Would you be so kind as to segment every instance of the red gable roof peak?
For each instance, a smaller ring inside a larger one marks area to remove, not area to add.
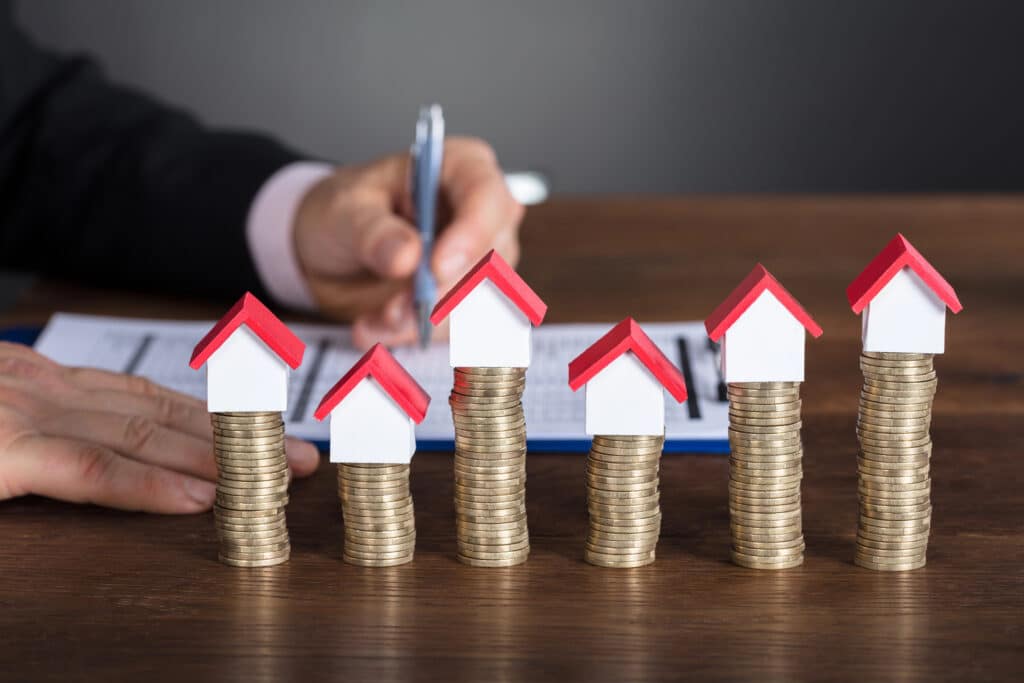
[[[382,344],[376,343],[325,395],[313,415],[319,422],[326,418],[364,378],[371,377],[377,382],[397,405],[417,424],[421,423],[425,417],[430,401],[428,394]]]
[[[683,375],[652,341],[633,318],[625,318],[569,364],[569,386],[574,391],[578,390],[617,358],[630,350],[680,404],[687,399],[687,391]]]
[[[711,340],[717,342],[735,322],[739,319],[764,291],[770,292],[805,328],[814,337],[819,337],[822,333],[822,328],[781,284],[761,263],[757,263],[754,268],[713,312],[705,321],[705,327]]]
[[[200,369],[208,360],[241,325],[245,325],[277,355],[293,369],[300,365],[304,354],[305,344],[278,318],[261,302],[252,293],[246,292],[196,345],[189,364],[192,369]]]
[[[547,311],[547,306],[540,298],[501,256],[493,248],[455,285],[439,300],[430,317],[431,324],[439,325],[463,299],[485,279],[490,280],[509,299],[518,307],[535,327],[541,323]]]
[[[940,299],[954,313],[959,313],[963,308],[953,288],[910,242],[902,233],[898,233],[865,268],[849,286],[846,291],[848,300],[853,311],[859,314],[884,287],[905,267],[909,267]]]

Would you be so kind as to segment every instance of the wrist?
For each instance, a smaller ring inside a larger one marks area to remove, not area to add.
[[[312,162],[297,162],[283,167],[266,180],[251,203],[246,229],[246,233],[250,254],[261,282],[275,300],[289,307],[306,310],[315,310],[316,304],[303,269],[296,243],[296,232],[304,206],[314,187],[332,173],[333,169],[329,164]]]

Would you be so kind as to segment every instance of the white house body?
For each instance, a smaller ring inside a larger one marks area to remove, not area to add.
[[[862,312],[862,339],[865,352],[943,353],[946,309],[946,303],[909,267],[903,267],[874,297]]]
[[[336,463],[385,463],[408,464],[415,450],[414,421],[388,394],[372,376],[366,376],[352,390],[330,413],[330,461]]]
[[[450,312],[450,363],[452,367],[529,367],[531,358],[531,341],[532,325],[526,315],[489,280],[484,279]]]
[[[588,435],[664,435],[664,389],[661,383],[630,350],[616,358],[587,382],[585,392],[586,431]]]
[[[209,412],[236,412],[283,411],[287,410],[288,365],[246,326],[242,325],[236,329],[212,355],[207,362],[207,402]]]
[[[767,288],[757,298],[723,334],[721,360],[724,379],[727,383],[785,381],[803,382],[804,378],[805,327]]]

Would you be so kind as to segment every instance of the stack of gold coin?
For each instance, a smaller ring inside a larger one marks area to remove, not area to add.
[[[351,564],[373,567],[394,566],[410,562],[414,555],[416,536],[413,504],[409,488],[410,465],[406,464],[345,464],[338,464],[338,490],[344,519],[345,539],[343,555],[345,561]]]
[[[802,565],[805,545],[802,532],[801,499],[802,459],[800,386],[798,382],[731,383],[728,387],[730,421],[729,502],[732,545],[731,558],[736,565],[755,569],[784,569]]]
[[[288,468],[284,447],[284,426],[280,412],[248,412],[243,413],[212,413],[215,456],[218,472],[214,513],[220,545],[219,558],[225,564],[243,567],[261,567],[279,564],[289,560],[290,546],[284,508],[288,501]]]
[[[929,432],[933,398],[937,384],[932,354],[888,353],[863,352],[860,363],[864,379],[860,400],[857,430],[860,447],[858,462],[859,488],[859,519],[855,564],[870,569],[896,571],[916,569],[925,566],[931,518],[930,485],[930,458],[932,445]]]
[[[472,566],[489,567],[511,566],[526,561],[530,551],[525,500],[526,470],[526,430],[521,398],[525,383],[525,368],[455,368],[454,385],[450,400],[455,430],[454,495],[459,560]]]
[[[653,562],[660,534],[661,516],[659,502],[659,468],[664,442],[663,436],[594,436],[587,461],[586,478],[589,528],[583,556],[589,564],[607,567],[640,567]]]

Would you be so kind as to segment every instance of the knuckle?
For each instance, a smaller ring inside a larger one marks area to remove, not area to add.
[[[95,485],[105,482],[110,478],[114,463],[115,456],[112,452],[96,444],[84,444],[76,452],[76,463],[79,477],[84,482]]]
[[[186,422],[190,416],[189,408],[185,405],[165,395],[154,396],[154,405],[158,423],[165,425],[172,425]]]
[[[9,356],[0,357],[0,374],[13,378],[25,380],[36,380],[40,378],[45,374],[46,368],[23,357]]]
[[[140,451],[153,440],[158,428],[157,424],[146,416],[138,415],[134,415],[125,420],[122,438],[125,445],[128,449],[136,452]]]
[[[168,489],[168,483],[158,469],[151,467],[144,469],[139,478],[138,488],[143,500],[154,501],[159,499],[165,496]]]
[[[140,376],[130,375],[127,378],[127,387],[128,391],[148,396],[159,396],[160,392],[158,387],[155,383],[148,379]]]

